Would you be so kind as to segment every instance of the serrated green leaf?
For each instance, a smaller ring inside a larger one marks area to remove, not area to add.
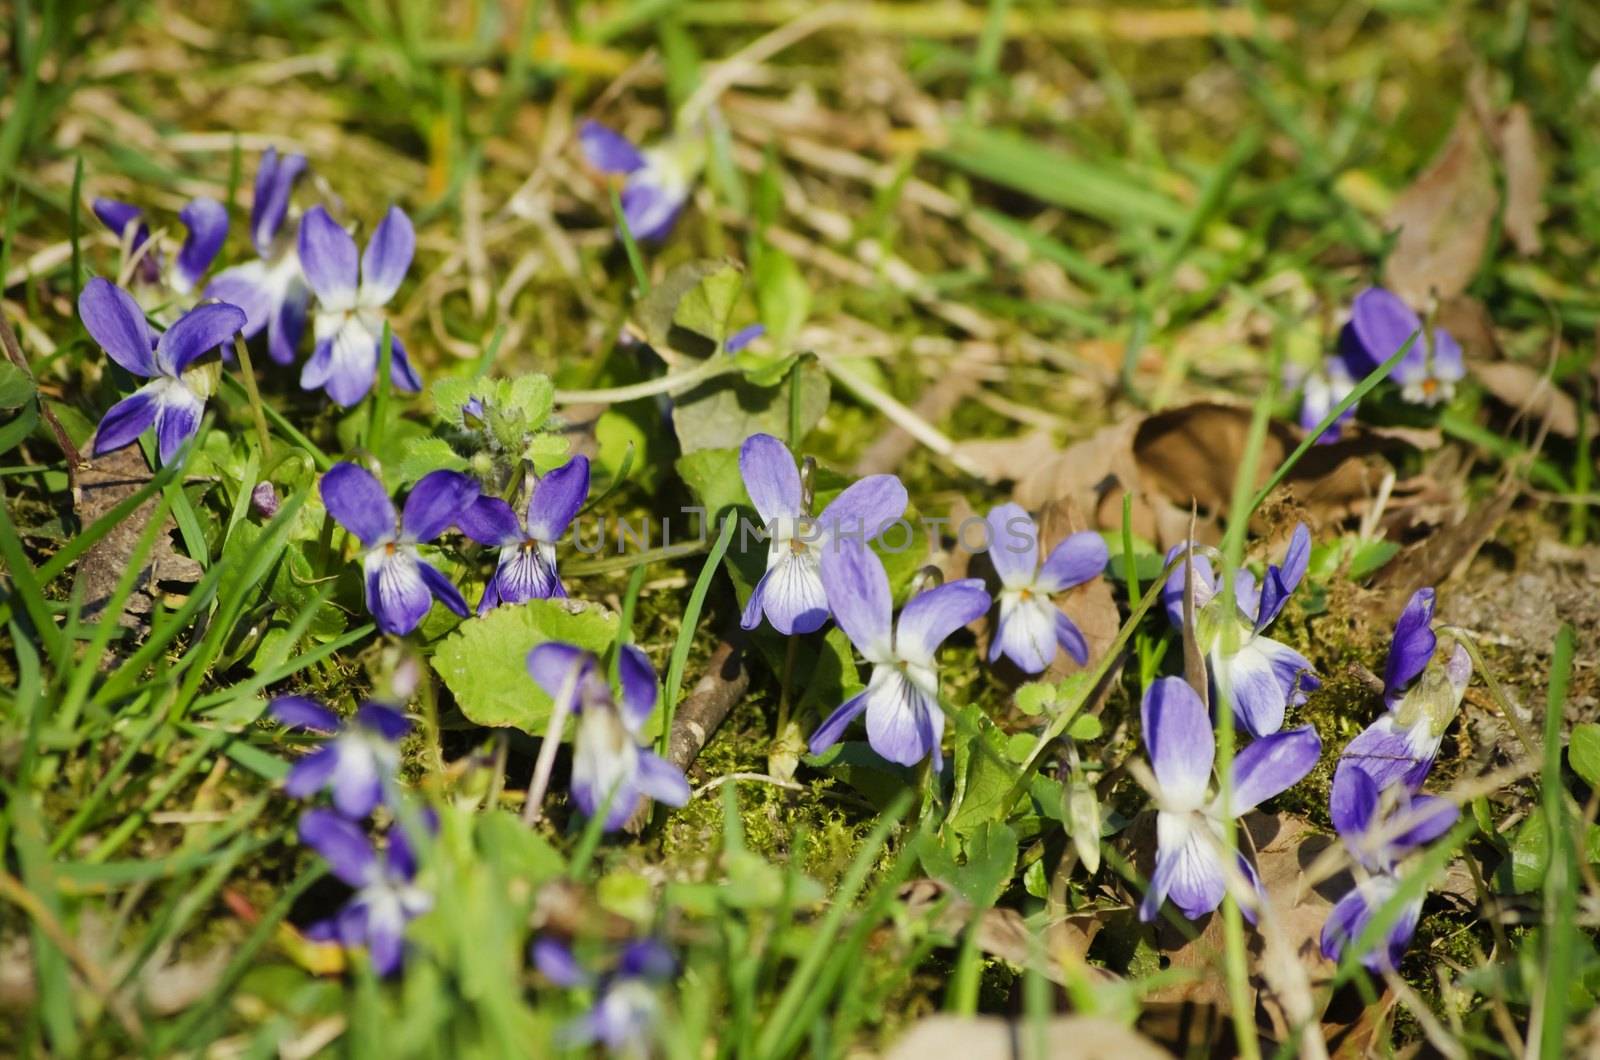
[[[1569,738],[1568,753],[1569,766],[1592,788],[1600,788],[1600,724],[1584,723],[1574,727]]]
[[[553,408],[554,386],[548,376],[536,373],[520,376],[511,382],[508,401],[523,413],[527,430],[537,430],[543,427]]]
[[[533,465],[535,472],[542,475],[567,463],[570,455],[571,443],[565,435],[551,432],[539,432],[529,438],[523,452],[523,458]]]
[[[464,716],[478,725],[512,727],[541,736],[551,711],[551,701],[526,672],[526,656],[533,647],[548,641],[563,641],[594,652],[601,652],[616,638],[618,615],[597,605],[566,599],[534,600],[518,606],[503,606],[464,622],[439,644],[431,663],[454,696]]]
[[[826,370],[809,359],[798,372],[786,372],[780,383],[766,388],[739,376],[719,377],[683,393],[675,401],[671,419],[682,450],[685,454],[704,449],[737,448],[753,433],[766,433],[785,439],[789,436],[791,391],[797,375],[801,386],[800,428],[803,434],[811,430],[827,411],[831,390]]]
[[[431,385],[429,392],[439,418],[458,427],[463,427],[462,407],[474,396],[484,389],[484,380],[453,376],[437,378]]]
[[[1030,716],[1037,716],[1043,713],[1055,702],[1055,689],[1053,685],[1045,682],[1028,682],[1017,689],[1014,697],[1017,708],[1022,712]]]
[[[720,350],[731,329],[730,321],[744,283],[742,271],[731,262],[724,262],[701,277],[697,283],[686,292],[673,313],[672,324],[714,341]]]

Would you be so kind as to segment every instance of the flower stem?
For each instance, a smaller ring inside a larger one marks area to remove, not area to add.
[[[542,816],[542,802],[547,790],[571,701],[575,694],[580,667],[572,666],[554,702],[545,738],[540,750],[524,803],[522,819],[526,825],[536,824]]]
[[[374,387],[365,448],[376,456],[381,446],[388,409],[391,384],[390,377],[393,353],[392,346],[393,342],[391,326],[386,319],[382,333],[376,381]]]
[[[590,390],[557,390],[553,396],[557,404],[617,404],[661,394],[669,394],[690,388],[710,379],[736,371],[738,367],[733,361],[712,359],[705,361],[688,370],[625,386]]]
[[[240,369],[241,382],[246,392],[252,412],[256,431],[261,449],[263,466],[267,465],[271,456],[271,443],[263,405],[246,342],[241,333],[235,333],[234,346]]]
[[[792,678],[797,656],[798,644],[798,636],[790,635],[788,642],[780,688],[776,737],[780,742],[784,737],[789,722],[789,718]]]

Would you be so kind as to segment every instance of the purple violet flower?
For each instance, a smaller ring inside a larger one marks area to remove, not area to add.
[[[420,557],[417,546],[441,536],[478,497],[478,485],[464,474],[443,470],[429,473],[414,485],[399,516],[380,483],[370,472],[355,464],[340,462],[321,477],[320,492],[328,513],[362,543],[367,605],[381,631],[401,636],[414,630],[428,612],[434,598],[463,618],[469,613],[458,589],[436,568]]]
[[[186,296],[196,288],[223,245],[229,225],[226,207],[212,199],[197,196],[180,211],[179,218],[187,232],[169,273],[159,247],[144,248],[150,237],[150,231],[139,208],[117,200],[99,197],[93,201],[92,208],[97,217],[123,241],[130,257],[139,257],[131,278],[140,285],[165,288],[179,296]]]
[[[1238,570],[1235,583],[1235,610],[1232,616],[1223,613],[1223,593],[1209,558],[1198,553],[1193,554],[1196,637],[1202,652],[1208,654],[1213,685],[1220,690],[1224,683],[1219,676],[1225,674],[1237,722],[1255,738],[1279,731],[1288,706],[1303,704],[1307,691],[1320,686],[1309,661],[1295,650],[1262,634],[1266,627],[1277,617],[1308,568],[1311,542],[1308,528],[1302,523],[1294,531],[1281,566],[1270,565],[1259,589],[1250,571]],[[1183,629],[1184,564],[1180,563],[1169,574],[1162,596],[1173,627]],[[1180,544],[1167,553],[1168,564],[1183,553],[1185,546]]]
[[[542,975],[556,985],[568,988],[591,988],[597,992],[588,1013],[559,1031],[559,1044],[566,1049],[600,1042],[611,1054],[646,1056],[660,1016],[660,1002],[654,985],[671,978],[677,965],[668,947],[654,939],[633,940],[625,945],[614,969],[600,976],[584,968],[566,944],[546,935],[536,940],[531,947],[532,959]]]
[[[1454,804],[1435,796],[1413,795],[1402,782],[1383,790],[1363,768],[1340,770],[1329,798],[1333,823],[1356,864],[1356,885],[1334,905],[1320,937],[1321,951],[1327,959],[1338,961],[1346,947],[1358,940],[1377,911],[1390,900],[1402,880],[1401,862],[1408,854],[1446,833],[1454,824],[1460,812]],[[1396,968],[1417,926],[1423,902],[1421,896],[1407,903],[1381,947],[1364,954],[1361,961],[1371,972],[1380,973]]]
[[[1317,764],[1322,742],[1310,725],[1256,739],[1234,756],[1230,807],[1209,791],[1216,745],[1211,720],[1197,693],[1180,677],[1162,677],[1151,684],[1141,704],[1143,736],[1157,783],[1157,854],[1155,870],[1139,910],[1140,920],[1151,921],[1168,897],[1188,919],[1196,919],[1218,908],[1227,889],[1223,847],[1225,819],[1240,816],[1301,780]],[[1260,885],[1254,869],[1242,854],[1235,852],[1240,873],[1259,891]],[[1254,917],[1249,904],[1240,903],[1247,916]]]
[[[292,189],[307,167],[306,157],[297,154],[279,158],[274,148],[269,148],[262,156],[256,179],[251,216],[251,236],[258,258],[222,271],[207,287],[205,297],[222,299],[243,308],[249,320],[243,334],[248,339],[266,329],[268,355],[278,364],[291,364],[305,327],[310,291],[301,268],[294,225],[287,222]]]
[[[1100,576],[1108,561],[1108,549],[1099,534],[1089,531],[1074,534],[1059,543],[1041,565],[1039,561],[1040,543],[1038,526],[1020,505],[1008,503],[993,507],[988,516],[990,560],[1000,578],[999,617],[988,653],[991,664],[1004,654],[1026,673],[1041,673],[1052,663],[1058,646],[1081,665],[1088,661],[1088,645],[1074,623],[1054,605],[1051,595]]]
[[[874,751],[887,760],[910,767],[931,754],[934,771],[942,769],[940,746],[945,718],[939,703],[938,649],[951,634],[989,610],[991,599],[980,579],[964,579],[925,590],[907,602],[894,622],[889,582],[881,560],[862,544],[831,543],[821,556],[821,577],[839,625],[873,668],[866,689],[836,709],[810,737],[810,753],[819,754],[837,742],[852,720],[865,711],[868,742]]]
[[[92,337],[113,360],[134,375],[151,380],[107,411],[96,431],[93,453],[98,456],[133,443],[146,428],[155,425],[160,463],[166,464],[198,430],[205,405],[216,385],[221,363],[195,364],[197,360],[228,340],[244,323],[244,312],[230,304],[212,303],[189,310],[157,339],[133,296],[104,278],[95,277],[84,287],[79,299],[79,316]]]
[[[1298,419],[1300,427],[1307,432],[1315,429],[1335,406],[1345,399],[1356,385],[1344,361],[1337,357],[1326,358],[1321,368],[1306,375],[1303,382],[1302,399]],[[1317,444],[1328,444],[1338,440],[1344,425],[1354,417],[1357,407],[1353,405],[1341,414],[1317,439]]]
[[[285,791],[294,798],[305,799],[326,788],[331,792],[335,808],[346,817],[356,820],[364,818],[383,802],[400,763],[398,743],[410,730],[410,722],[396,709],[373,702],[362,703],[347,727],[331,710],[309,698],[294,695],[275,697],[269,708],[271,715],[284,725],[332,735],[330,739],[295,762],[285,781]]]
[[[642,795],[672,806],[684,806],[691,793],[681,770],[639,743],[639,735],[657,703],[657,679],[647,656],[636,645],[623,646],[619,666],[621,697],[615,696],[595,655],[569,644],[548,641],[531,650],[526,663],[532,677],[553,701],[565,700],[567,709],[577,715],[570,789],[578,808],[591,819],[606,805],[605,831],[615,831],[631,817]]]
[[[669,234],[689,196],[698,166],[692,144],[665,142],[654,148],[642,150],[625,137],[600,123],[591,120],[584,122],[579,131],[580,145],[589,163],[601,172],[625,176],[625,181],[620,196],[624,219],[632,236],[639,241],[657,241]]]
[[[391,828],[387,850],[381,858],[357,824],[327,809],[313,808],[303,813],[299,827],[300,840],[322,856],[339,879],[355,889],[355,893],[333,918],[309,926],[304,933],[315,940],[337,941],[348,949],[366,946],[374,971],[381,976],[393,975],[400,968],[404,953],[404,931],[409,921],[431,909],[434,897],[415,883],[418,866],[415,853],[402,828]]]
[[[1401,397],[1407,402],[1432,406],[1452,399],[1455,386],[1465,375],[1462,350],[1456,339],[1444,328],[1433,328],[1431,338],[1418,315],[1394,293],[1377,286],[1361,291],[1352,302],[1351,317],[1341,333],[1341,352],[1353,377],[1364,376],[1393,356],[1415,332],[1417,338],[1390,376],[1401,387]]]
[[[314,322],[315,350],[302,369],[301,388],[309,390],[323,388],[337,404],[347,407],[359,402],[372,387],[380,360],[379,348],[385,324],[384,308],[399,288],[413,258],[416,237],[408,216],[397,207],[391,207],[374,231],[358,262],[356,241],[319,205],[304,214],[299,228],[298,251],[301,266],[317,301]],[[400,391],[417,392],[422,385],[398,336],[391,333],[391,381]]]
[[[1436,757],[1445,732],[1459,709],[1472,675],[1471,659],[1463,645],[1454,643],[1447,657],[1436,659],[1438,639],[1430,626],[1435,606],[1435,590],[1426,587],[1414,593],[1397,622],[1385,671],[1385,713],[1350,742],[1341,754],[1334,782],[1350,768],[1361,768],[1383,790],[1399,782],[1413,792],[1419,790]]]
[[[814,520],[809,514],[801,480],[793,457],[783,443],[767,433],[749,436],[741,447],[739,463],[746,490],[771,537],[766,570],[748,600],[741,619],[743,629],[756,629],[764,612],[776,631],[785,635],[810,633],[822,627],[830,613],[830,599],[820,573],[820,556],[833,540],[847,538],[871,539],[902,517],[909,499],[904,487],[893,474],[867,476],[844,490]]]
[[[461,528],[466,535],[481,544],[499,547],[498,565],[485,587],[477,612],[482,614],[502,603],[520,604],[528,600],[567,596],[557,570],[555,543],[561,538],[588,496],[589,470],[588,460],[581,455],[543,476],[531,492],[524,520],[520,522],[511,506],[497,497],[484,495],[462,513]]]

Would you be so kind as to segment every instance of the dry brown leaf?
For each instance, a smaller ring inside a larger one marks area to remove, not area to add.
[[[81,594],[84,620],[95,620],[114,592],[158,503],[153,495],[86,551],[75,574],[74,591]],[[87,528],[145,485],[152,477],[138,446],[128,446],[84,463],[78,475],[82,496],[75,510],[81,525]],[[157,538],[140,578],[117,621],[124,626],[135,627],[150,610],[160,582],[194,583],[204,572],[198,563],[174,549],[170,535],[174,525],[170,519]]]
[[[1463,292],[1479,269],[1500,201],[1489,151],[1474,108],[1463,106],[1452,130],[1436,156],[1410,186],[1400,193],[1386,219],[1386,227],[1399,230],[1398,239],[1384,266],[1384,284],[1411,305],[1424,305],[1434,298],[1447,298]]]
[[[1506,201],[1502,220],[1503,228],[1522,256],[1534,256],[1540,252],[1542,245],[1539,229],[1546,213],[1543,201],[1546,172],[1540,157],[1537,139],[1529,109],[1520,102],[1510,106],[1501,117],[1498,132],[1498,144],[1505,180]]]
[[[1477,299],[1465,294],[1444,300],[1439,304],[1434,321],[1437,327],[1450,333],[1461,345],[1468,362],[1482,362],[1502,359],[1502,350],[1494,331],[1493,321],[1483,303]]]
[[[940,1013],[920,1019],[884,1055],[886,1060],[925,1060],[929,1057],[960,1057],[964,1060],[1008,1060],[1031,1053],[1018,1047],[1036,1033],[1036,1025],[1027,1021],[1016,1021],[994,1016],[961,1016]],[[1044,1055],[1059,1060],[1169,1060],[1170,1054],[1139,1033],[1110,1020],[1081,1016],[1058,1016],[1043,1022]]]
[[[1373,586],[1389,593],[1388,617],[1393,618],[1405,602],[1419,588],[1438,585],[1469,564],[1478,551],[1495,533],[1522,491],[1522,484],[1509,478],[1493,497],[1467,512],[1460,521],[1403,550],[1374,577]]]
[[[1034,958],[1034,932],[1017,910],[1003,907],[991,907],[982,913],[976,941],[980,950],[1022,968],[1034,960],[1040,974],[1063,986],[1068,978],[1061,972],[1061,962],[1068,961],[1089,974],[1107,979],[1115,977],[1103,968],[1084,963],[1085,957],[1102,924],[1100,915],[1096,913],[1068,917],[1047,927],[1042,940],[1047,959],[1041,963]],[[908,881],[900,888],[899,896],[907,911],[915,917],[938,912],[933,924],[937,929],[954,937],[960,935],[970,923],[973,912],[972,903],[944,881],[930,878]]]
[[[1519,361],[1496,361],[1472,365],[1472,372],[1492,397],[1518,413],[1526,413],[1536,424],[1547,423],[1551,433],[1570,439],[1577,437],[1579,426],[1579,410],[1575,400],[1532,366]],[[1596,428],[1591,419],[1587,429],[1589,437],[1596,437]]]

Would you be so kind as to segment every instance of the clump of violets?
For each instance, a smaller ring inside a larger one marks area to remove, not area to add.
[[[1449,401],[1465,372],[1462,350],[1456,339],[1445,328],[1425,328],[1422,319],[1395,294],[1378,286],[1362,290],[1352,302],[1351,317],[1341,333],[1341,350],[1349,375],[1359,378],[1380,367],[1415,334],[1416,339],[1390,376],[1401,388],[1401,398],[1410,403],[1432,406]]]
[[[1152,682],[1141,703],[1143,737],[1157,785],[1157,858],[1148,889],[1138,912],[1141,920],[1152,921],[1167,898],[1190,920],[1216,910],[1228,889],[1224,822],[1242,815],[1301,780],[1316,765],[1322,742],[1310,725],[1254,739],[1233,758],[1230,804],[1224,805],[1221,794],[1210,791],[1216,745],[1210,717],[1198,694],[1182,678],[1166,677]],[[1235,850],[1238,870],[1257,892],[1261,886],[1252,864]],[[1253,918],[1251,903],[1241,902],[1243,910]]]
[[[355,820],[363,819],[386,800],[400,762],[398,742],[410,731],[410,723],[397,709],[374,702],[363,702],[347,725],[325,706],[307,697],[289,695],[275,698],[268,708],[272,716],[283,725],[330,735],[330,739],[296,761],[285,780],[285,791],[292,797],[306,799],[325,789],[331,792],[333,804],[340,814]]]
[[[380,855],[359,827],[347,818],[326,809],[314,808],[303,813],[299,827],[300,839],[324,858],[335,875],[355,892],[334,917],[309,926],[304,934],[317,941],[336,941],[348,949],[366,947],[374,970],[380,976],[390,976],[400,969],[404,955],[404,934],[408,922],[432,908],[433,896],[416,882],[418,866],[415,852],[402,826],[389,829],[387,849]]]
[[[530,951],[537,970],[553,984],[570,989],[592,989],[594,999],[587,1013],[558,1031],[558,1044],[567,1049],[597,1043],[615,1055],[647,1056],[660,1018],[661,1004],[656,987],[672,977],[677,967],[670,949],[656,939],[634,940],[624,944],[613,968],[598,974],[584,967],[566,943],[547,935],[534,941]]]
[[[151,233],[140,209],[130,204],[109,198],[96,198],[92,204],[93,213],[121,240],[126,253],[123,269],[132,268],[128,275],[136,289],[153,292],[158,298],[188,296],[196,289],[225,242],[229,224],[226,207],[211,198],[198,197],[187,203],[178,215],[186,230],[186,236],[169,267],[160,247],[150,241]]]
[[[489,579],[477,610],[480,615],[502,603],[518,604],[530,600],[567,596],[557,570],[555,546],[587,499],[589,484],[589,461],[581,455],[542,476],[531,491],[524,517],[521,522],[509,504],[497,497],[484,495],[464,511],[460,526],[465,534],[477,542],[500,549],[496,569]]]
[[[689,196],[703,160],[703,151],[697,139],[690,137],[664,141],[651,148],[641,149],[625,137],[604,125],[591,120],[584,122],[579,131],[580,144],[588,162],[601,172],[624,177],[620,199],[625,223],[633,237],[642,241],[662,240],[669,234]]]
[[[926,589],[907,601],[895,622],[889,582],[881,560],[866,546],[837,540],[822,553],[821,576],[838,623],[859,652],[873,667],[866,689],[837,708],[812,735],[809,742],[811,754],[819,754],[836,743],[854,719],[865,712],[868,742],[874,751],[888,761],[910,766],[931,755],[935,772],[942,768],[941,742],[945,716],[939,703],[940,685],[936,653],[948,636],[988,611],[992,600],[979,579],[965,579]]]
[[[254,187],[250,234],[258,258],[221,271],[209,284],[204,295],[238,305],[247,315],[246,340],[266,330],[268,355],[278,364],[291,364],[305,327],[310,291],[301,268],[294,225],[289,219],[290,200],[295,184],[308,168],[304,155],[279,156],[271,147],[263,154]]]
[[[337,404],[348,407],[360,401],[371,390],[380,361],[380,346],[386,320],[385,308],[397,291],[411,263],[415,247],[414,229],[407,215],[397,207],[390,208],[359,257],[356,242],[320,205],[304,214],[299,228],[298,253],[301,268],[318,301],[313,316],[315,348],[302,370],[300,385],[304,390],[324,389]],[[400,391],[417,392],[422,385],[398,336],[391,333],[391,381]]]
[[[1231,705],[1240,726],[1256,738],[1279,731],[1289,706],[1303,703],[1308,692],[1320,684],[1305,656],[1263,633],[1281,611],[1307,570],[1311,545],[1309,530],[1301,523],[1294,531],[1281,565],[1269,565],[1259,588],[1251,572],[1241,569],[1236,574],[1233,613],[1226,613],[1220,581],[1206,555],[1192,553],[1195,636],[1201,651],[1207,654],[1214,688],[1231,692]],[[1182,630],[1186,563],[1181,562],[1169,574],[1162,596],[1172,625]],[[1180,544],[1167,553],[1168,564],[1182,555],[1187,547]]]
[[[1358,941],[1372,919],[1395,895],[1405,874],[1407,856],[1446,833],[1460,815],[1456,806],[1440,797],[1412,794],[1405,783],[1398,781],[1382,788],[1364,768],[1341,769],[1330,793],[1330,811],[1335,828],[1354,861],[1355,886],[1335,904],[1321,934],[1320,947],[1325,958],[1338,961],[1347,947]],[[1363,965],[1375,973],[1395,970],[1409,943],[1421,915],[1422,895],[1406,902],[1381,944],[1361,955]]]
[[[619,662],[620,696],[614,694],[598,659],[591,653],[566,643],[548,642],[531,649],[527,661],[529,673],[562,713],[577,714],[570,787],[574,802],[585,815],[593,818],[605,809],[604,830],[616,831],[631,817],[642,796],[672,806],[683,806],[691,795],[683,771],[639,743],[639,737],[657,702],[656,676],[647,656],[635,645],[623,645]]]
[[[198,363],[203,356],[217,349],[244,325],[245,315],[238,307],[218,302],[199,306],[181,316],[157,339],[137,302],[129,293],[102,277],[92,278],[79,295],[79,314],[90,335],[118,365],[148,382],[107,411],[96,431],[93,452],[97,456],[132,444],[146,429],[154,425],[160,462],[167,464],[182,446],[197,433],[204,410],[219,378],[220,362]]]
[[[756,629],[764,613],[776,631],[785,635],[812,633],[828,621],[831,598],[821,577],[820,556],[837,540],[869,541],[901,518],[909,501],[905,488],[895,476],[886,474],[867,476],[845,489],[814,519],[810,514],[811,496],[786,445],[769,434],[754,434],[741,445],[739,464],[746,489],[770,537],[767,569],[750,596],[740,621],[744,629]]]
[[[1433,764],[1445,732],[1458,712],[1472,674],[1471,658],[1461,643],[1453,641],[1441,652],[1438,638],[1431,626],[1436,591],[1424,587],[1412,596],[1396,623],[1384,675],[1385,713],[1351,741],[1341,755],[1335,778],[1352,768],[1364,769],[1382,791],[1399,782],[1413,792],[1419,789]]]
[[[988,660],[993,663],[1003,654],[1027,674],[1043,672],[1054,659],[1058,646],[1081,665],[1088,661],[1088,645],[1076,625],[1053,604],[1052,595],[1100,576],[1108,561],[1108,551],[1102,536],[1089,530],[1067,536],[1040,564],[1040,539],[1037,525],[1024,509],[1013,502],[992,508],[988,516],[988,554],[1002,585],[998,596],[999,616],[991,641]]]
[[[463,618],[469,613],[458,589],[435,567],[420,556],[417,546],[433,541],[449,529],[479,494],[477,483],[465,475],[444,469],[427,474],[414,485],[399,515],[379,481],[366,468],[343,461],[324,474],[319,487],[327,512],[361,542],[367,606],[381,631],[401,636],[414,630],[430,609],[434,598]]]

